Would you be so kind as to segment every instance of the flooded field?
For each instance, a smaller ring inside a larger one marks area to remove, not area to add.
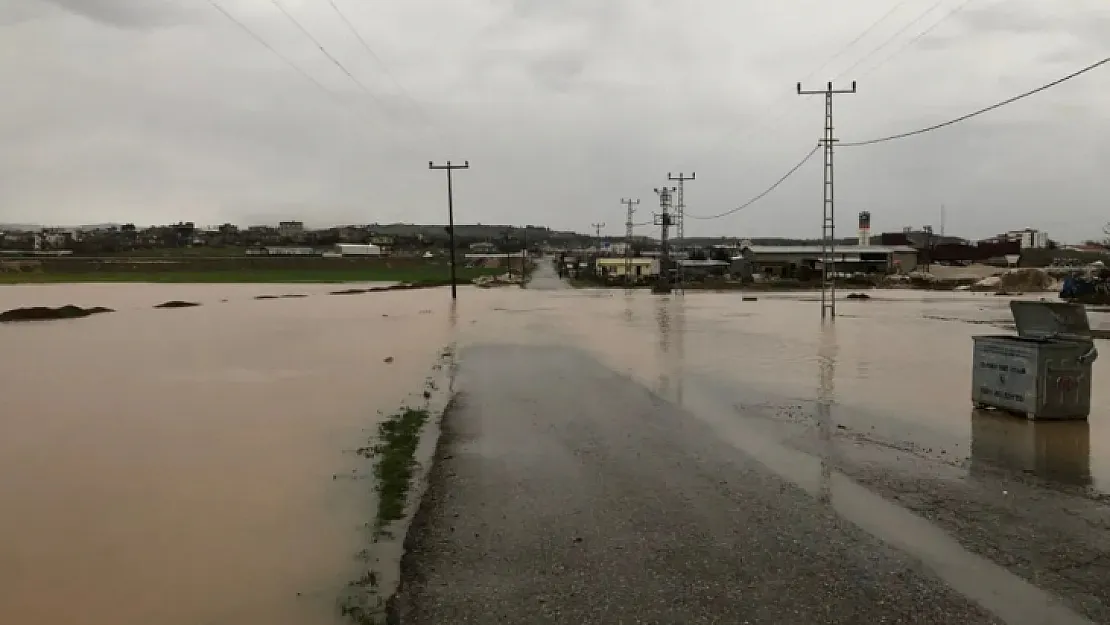
[[[971,411],[971,335],[1000,333],[1009,316],[1006,299],[987,295],[876,291],[871,301],[844,301],[835,324],[821,324],[818,305],[808,294],[759,295],[759,301],[743,302],[739,293],[657,297],[644,292],[464,288],[454,312],[446,289],[331,297],[328,285],[85,285],[0,287],[0,309],[41,305],[104,306],[118,311],[85,319],[0,325],[0,388],[5,406],[0,419],[0,536],[0,623],[80,622],[92,625],[299,624],[339,623],[334,599],[351,575],[374,502],[353,450],[375,426],[378,410],[391,411],[418,389],[440,350],[447,344],[520,343],[576,346],[707,422],[768,465],[795,451],[823,461],[886,499],[927,516],[921,493],[931,493],[931,508],[960,507],[964,498],[1020,516],[1051,508],[1079,518],[1097,518],[1110,490],[1110,361],[1096,361],[1094,410],[1088,423],[1037,423]],[[196,301],[201,307],[176,310],[152,309],[166,300]],[[305,298],[260,301],[257,295],[308,294]],[[1028,551],[1040,548],[1019,535],[1011,540]],[[1110,316],[1097,313],[1091,324],[1109,326]],[[933,519],[951,533],[963,527]],[[1105,551],[1105,536],[1087,546]],[[1080,542],[1080,529],[1065,537]]]
[[[0,288],[0,308],[38,304],[104,305],[119,312],[79,320],[5,325],[0,332],[5,357],[0,365],[0,509],[0,622],[32,625],[69,622],[96,625],[296,624],[341,622],[334,607],[339,591],[357,572],[356,552],[362,548],[374,507],[367,463],[352,452],[372,433],[380,411],[394,411],[421,384],[452,331],[441,292],[409,292],[402,297],[330,296],[256,302],[256,294],[325,293],[325,287],[238,286],[76,285]],[[170,299],[196,300],[202,307],[155,311],[151,306]]]

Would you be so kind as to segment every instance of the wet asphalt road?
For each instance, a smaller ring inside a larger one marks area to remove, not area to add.
[[[490,623],[507,624],[740,623],[994,623],[998,621],[931,575],[919,562],[881,543],[719,438],[702,423],[581,351],[565,348],[486,345],[463,350],[457,385],[459,400],[444,418],[444,434],[427,494],[409,536],[396,615],[403,624]]]

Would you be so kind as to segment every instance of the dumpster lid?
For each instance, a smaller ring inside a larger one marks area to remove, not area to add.
[[[1083,340],[1090,340],[1090,328],[1085,306],[1077,303],[1037,301],[1028,301],[1012,300],[1010,305],[1018,334],[1023,337],[1048,338],[1071,338]]]

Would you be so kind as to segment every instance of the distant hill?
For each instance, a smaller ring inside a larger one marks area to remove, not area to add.
[[[39,231],[43,226],[26,224],[4,224],[0,223],[0,231]]]

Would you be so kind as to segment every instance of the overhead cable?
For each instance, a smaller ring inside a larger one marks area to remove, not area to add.
[[[794,110],[793,92],[789,92],[773,102],[756,117],[763,122],[747,127],[748,131],[735,139],[738,141],[752,137],[760,130],[773,126],[783,119]],[[914,0],[901,0],[865,28],[854,38],[844,45],[834,54],[830,56],[819,66],[811,71],[802,78],[800,82],[805,82],[823,70],[842,56],[849,50],[905,5]],[[734,127],[720,137],[720,139],[705,153],[710,154],[715,153],[744,126]],[[779,114],[767,119],[766,114],[778,110]],[[789,97],[792,104],[783,107]],[[865,59],[877,50],[873,50]]]
[[[833,78],[834,81],[844,76],[856,68],[866,60],[890,44],[898,37],[942,4],[944,0],[937,0],[932,5],[885,40],[846,69]]]
[[[376,94],[372,91],[353,74],[348,68],[326,49],[318,39],[291,14],[279,0],[270,0],[273,5],[307,37],[321,52],[354,83],[365,93],[371,97],[384,111],[384,106]]]
[[[882,60],[877,64],[873,66],[857,78],[861,80],[865,77],[873,73],[897,56],[911,47],[919,41],[927,36],[940,25],[961,12],[976,0],[964,0],[960,4],[954,7],[937,21],[930,26],[919,33]]]
[[[327,88],[304,69],[297,65],[289,58],[281,53],[245,24],[231,14],[221,5],[215,0],[208,0],[209,4],[226,18],[233,23],[254,40],[277,57],[284,63],[318,88],[327,93],[331,94],[331,91]]]
[[[422,118],[426,125],[436,133],[444,143],[450,143],[443,135],[439,127],[433,122],[431,118],[415,99],[395,76],[384,61],[373,49],[359,30],[334,0],[327,0],[332,9],[360,43],[362,47],[381,68],[386,75],[394,84],[402,95]]]
[[[810,158],[814,156],[822,146],[819,144],[806,154],[804,158],[795,165],[773,184],[765,190],[738,207],[729,210],[715,215],[703,216],[685,213],[686,217],[696,219],[707,220],[721,218],[735,213],[747,208],[772,192],[801,168]]]
[[[908,132],[862,141],[838,143],[838,147],[854,147],[870,145],[901,139],[925,133],[952,125],[991,111],[1051,88],[1084,74],[1110,62],[1110,56],[1072,73],[1028,91],[991,105],[948,121]]]
[[[346,104],[335,90],[327,87],[307,71],[291,60],[288,56],[284,55],[248,26],[229,12],[216,0],[208,0],[209,4],[224,17],[234,24],[244,33],[279,59],[286,65],[327,95],[338,107],[346,109]],[[362,132],[367,132],[368,128],[360,124],[358,129]],[[368,121],[360,115],[359,121],[364,124]],[[396,145],[394,141],[390,137],[390,143]],[[354,113],[348,109],[346,113]]]

